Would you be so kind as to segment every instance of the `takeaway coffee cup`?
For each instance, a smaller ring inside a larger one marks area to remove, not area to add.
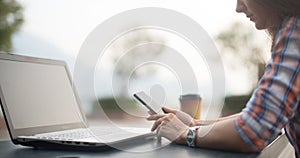
[[[180,103],[180,107],[181,111],[182,111],[188,114],[195,119],[200,119],[201,115],[201,107],[202,105],[201,96],[197,94],[187,94],[185,95],[181,95],[179,98]]]

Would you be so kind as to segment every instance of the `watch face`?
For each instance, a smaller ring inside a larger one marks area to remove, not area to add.
[[[195,146],[195,139],[196,133],[195,135],[195,130],[189,129],[187,135],[187,145],[193,147]]]
[[[193,132],[190,128],[188,131],[187,138],[190,139],[193,137]]]

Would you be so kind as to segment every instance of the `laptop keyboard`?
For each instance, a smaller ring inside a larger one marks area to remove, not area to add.
[[[149,133],[150,129],[140,128],[113,128],[109,127],[105,128],[101,127],[102,128],[86,128],[62,131],[58,132],[54,132],[41,134],[34,135],[40,139],[59,140],[76,140],[92,138],[98,137],[97,138],[103,139],[110,136],[117,137],[121,136],[126,137],[142,134],[140,133]]]
[[[36,137],[43,139],[61,140],[68,140],[83,139],[93,137],[93,135],[91,131],[87,129],[75,129],[77,130],[72,130],[57,132],[41,134],[36,135]]]

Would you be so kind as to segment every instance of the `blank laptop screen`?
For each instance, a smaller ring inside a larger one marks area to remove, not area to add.
[[[5,102],[12,122],[13,128],[16,129],[56,125],[61,124],[75,123],[82,122],[82,118],[80,110],[73,91],[72,85],[69,79],[65,66],[61,65],[44,64],[4,60],[0,60],[0,83]]]

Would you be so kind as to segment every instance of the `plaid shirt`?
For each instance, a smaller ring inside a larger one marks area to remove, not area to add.
[[[300,19],[293,17],[289,17],[284,20],[276,37],[272,52],[272,57],[269,63],[267,64],[265,72],[263,76],[260,80],[258,86],[255,90],[243,111],[235,121],[235,125],[238,132],[245,141],[253,147],[256,151],[260,151],[278,136],[282,128],[284,128],[290,142],[293,146],[295,148],[296,156],[300,158],[300,107],[298,106],[300,102],[300,24]]]

